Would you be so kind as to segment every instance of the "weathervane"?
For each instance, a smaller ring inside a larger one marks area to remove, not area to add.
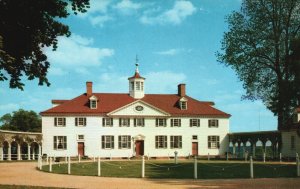
[[[139,73],[138,66],[139,66],[138,61],[138,56],[136,54],[136,65],[135,63],[136,67],[136,73]]]

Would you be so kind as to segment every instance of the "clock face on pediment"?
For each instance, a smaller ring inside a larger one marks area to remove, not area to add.
[[[119,108],[109,113],[108,114],[108,115],[115,116],[169,116],[169,114],[151,105],[141,101],[137,101]]]
[[[140,112],[141,111],[145,110],[144,109],[144,107],[140,105],[136,105],[138,106],[135,106],[135,110]]]

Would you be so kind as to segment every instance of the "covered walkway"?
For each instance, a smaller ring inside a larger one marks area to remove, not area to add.
[[[254,158],[259,159],[263,158],[264,153],[265,157],[271,159],[278,159],[280,154],[282,141],[281,138],[281,133],[278,131],[259,131],[257,132],[246,132],[230,133],[228,134],[229,138],[229,144],[228,151],[230,156],[234,158],[246,158],[250,156]]]
[[[4,130],[0,130],[0,161],[3,160],[34,160],[38,158],[38,155],[40,155],[42,151],[41,146],[42,138],[42,134],[40,133],[26,132],[10,131]]]

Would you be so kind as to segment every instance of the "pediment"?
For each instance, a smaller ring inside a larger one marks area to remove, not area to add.
[[[113,111],[108,113],[107,115],[110,116],[129,116],[133,117],[136,116],[151,117],[153,116],[158,117],[162,116],[163,117],[170,116],[170,114],[156,107],[141,100],[138,100],[124,106]]]

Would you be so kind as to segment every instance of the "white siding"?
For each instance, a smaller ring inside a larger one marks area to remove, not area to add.
[[[130,121],[130,127],[119,127],[119,119],[114,117],[114,127],[102,127],[102,117],[87,116],[87,125],[84,127],[75,127],[75,117],[70,116],[66,117],[66,127],[54,127],[54,117],[42,116],[43,149],[43,153],[52,156],[77,156],[77,135],[81,134],[85,136],[85,155],[92,157],[92,156],[111,157],[123,157],[134,156],[134,142],[131,143],[131,149],[118,149],[118,135],[130,135],[133,137],[140,135],[145,136],[144,143],[144,153],[146,156],[157,157],[161,157],[174,156],[174,152],[177,151],[179,156],[187,156],[192,154],[192,135],[198,135],[198,151],[199,155],[224,155],[228,146],[227,134],[229,130],[229,118],[217,118],[219,121],[219,128],[208,128],[208,118],[200,118],[200,127],[189,127],[189,118],[181,118],[181,127],[171,127],[170,118],[167,121],[167,127],[156,127],[155,118],[145,118],[145,127],[133,127],[133,117]],[[67,150],[54,150],[53,145],[53,136],[67,136]],[[101,135],[114,135],[114,149],[101,149]],[[165,149],[155,149],[155,135],[167,135],[168,147]],[[207,139],[209,135],[216,135],[220,137],[220,149],[208,149]],[[170,149],[170,135],[178,135],[182,136],[182,149]]]
[[[287,156],[291,157],[295,157],[297,152],[299,155],[300,153],[300,138],[297,133],[296,131],[283,131],[281,132],[282,138],[282,145],[281,152],[283,157],[287,157]],[[295,138],[295,148],[293,149],[292,150],[291,143],[291,136],[294,136]]]

